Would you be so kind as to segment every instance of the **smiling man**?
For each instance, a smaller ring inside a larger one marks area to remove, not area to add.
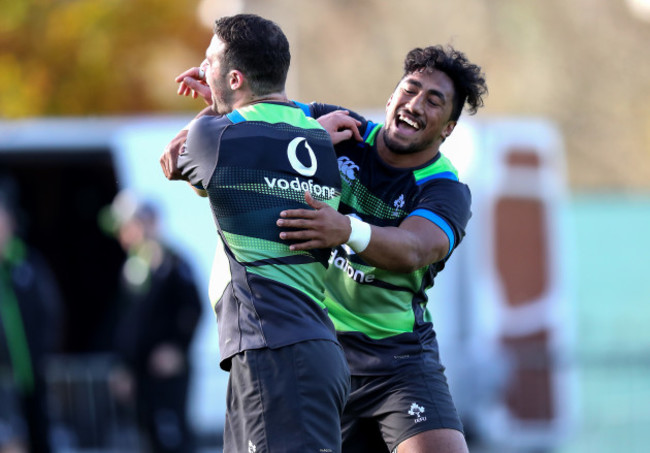
[[[487,90],[481,68],[468,61],[462,53],[450,48],[432,47],[413,49],[406,57],[403,77],[388,100],[384,125],[374,123],[334,106],[314,103],[302,107],[323,124],[335,142],[342,182],[342,193],[339,212],[305,194],[312,209],[283,210],[277,223],[284,228],[280,238],[299,242],[290,247],[295,251],[334,246],[326,276],[326,305],[346,354],[352,375],[352,389],[342,420],[343,452],[464,453],[468,450],[439,357],[436,336],[426,308],[428,290],[463,237],[470,214],[470,189],[459,181],[457,171],[438,148],[452,132],[466,103],[471,114],[481,107]],[[364,140],[348,139],[351,130]]]

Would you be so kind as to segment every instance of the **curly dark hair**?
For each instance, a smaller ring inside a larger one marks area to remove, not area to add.
[[[257,95],[263,95],[284,90],[291,58],[288,40],[281,29],[276,23],[253,14],[241,14],[219,18],[215,23],[214,34],[226,44],[221,70],[225,73],[232,69],[237,69],[246,75],[252,91]]]
[[[458,120],[466,102],[469,114],[475,114],[479,108],[484,105],[483,96],[488,93],[485,77],[480,67],[470,62],[463,53],[449,46],[445,48],[439,45],[422,48],[415,48],[408,53],[404,61],[404,76],[408,75],[423,69],[436,69],[446,74],[453,82],[455,91],[451,116],[451,120]]]

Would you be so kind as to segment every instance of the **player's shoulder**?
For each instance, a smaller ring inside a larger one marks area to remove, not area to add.
[[[216,128],[222,128],[233,123],[224,115],[206,115],[193,120],[190,126],[190,130],[194,129],[200,131],[212,130]]]
[[[189,126],[188,137],[187,141],[188,147],[192,143],[203,145],[214,143],[221,136],[223,131],[230,125],[233,124],[224,116],[203,116],[192,121]]]
[[[329,104],[318,102],[311,102],[308,106],[310,115],[315,118],[319,118],[319,117],[337,110],[346,110],[345,108],[337,105]]]
[[[418,187],[419,200],[423,203],[436,205],[435,211],[442,209],[459,213],[467,212],[471,209],[472,201],[472,196],[471,191],[468,185],[457,180],[451,179],[442,178],[430,180]]]

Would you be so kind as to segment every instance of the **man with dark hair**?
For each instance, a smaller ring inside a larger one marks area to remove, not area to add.
[[[335,141],[340,131],[358,130],[364,140],[344,140],[335,145],[342,178],[342,197],[338,212],[305,194],[312,209],[285,210],[277,224],[287,230],[280,234],[283,239],[302,242],[291,244],[292,251],[334,246],[326,279],[326,304],[351,368],[352,388],[343,418],[343,452],[455,453],[467,451],[461,423],[454,406],[439,357],[436,336],[426,307],[428,290],[463,237],[470,214],[470,192],[451,163],[439,150],[441,144],[452,132],[466,103],[471,114],[481,107],[487,90],[481,68],[468,61],[462,53],[450,48],[433,46],[411,50],[405,59],[404,74],[387,103],[385,124],[375,124],[357,115],[341,111],[339,107],[317,104],[305,106],[330,132]]]
[[[291,251],[288,242],[280,239],[280,230],[275,223],[278,212],[287,209],[308,208],[303,195],[307,189],[321,202],[336,209],[340,198],[340,178],[330,137],[315,119],[306,117],[301,108],[287,99],[284,87],[290,61],[289,43],[281,30],[275,23],[254,15],[238,15],[218,19],[202,70],[193,67],[180,78],[193,77],[209,86],[211,103],[171,145],[184,144],[178,160],[180,178],[189,181],[200,194],[208,197],[229,262],[231,281],[216,304],[222,369],[229,370],[224,452],[341,452],[340,418],[349,390],[349,369],[324,305],[324,278],[330,249]],[[161,163],[166,174],[175,162],[168,164],[163,157]]]

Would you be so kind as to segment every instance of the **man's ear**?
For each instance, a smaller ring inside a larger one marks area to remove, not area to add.
[[[245,76],[241,71],[237,70],[231,70],[228,74],[228,81],[230,89],[234,91],[238,90],[242,88],[245,82]]]
[[[443,140],[447,138],[453,131],[457,123],[456,121],[448,121],[443,130],[441,135],[442,135]]]

